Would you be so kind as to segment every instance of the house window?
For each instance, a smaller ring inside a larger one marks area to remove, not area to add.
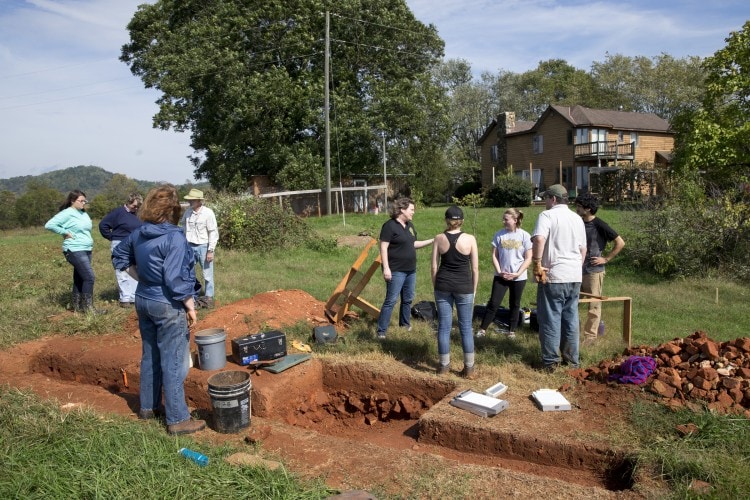
[[[535,135],[532,140],[533,144],[533,153],[536,154],[542,154],[543,152],[543,136],[541,135]]]
[[[561,170],[562,175],[562,179],[559,178],[560,174],[560,169],[558,169],[556,177],[558,177],[557,181],[561,184],[568,186],[574,186],[573,179],[573,167],[563,167]]]
[[[639,144],[639,139],[638,132],[631,132],[630,137],[631,137],[631,141],[636,148]]]
[[[491,161],[496,162],[498,161],[498,146],[496,145],[492,145],[490,149],[490,155]]]
[[[586,128],[578,128],[580,129],[576,129],[576,144],[583,144],[589,142],[589,130]]]
[[[589,167],[585,166],[576,166],[576,186],[579,192],[585,192],[589,191]]]
[[[568,128],[566,136],[567,145],[573,145],[573,130]]]
[[[525,180],[530,180],[533,186],[534,190],[534,199],[537,199],[537,196],[540,191],[542,178],[542,169],[533,169],[530,173],[528,169],[527,169],[518,171],[514,174]]]
[[[619,131],[618,134],[618,143],[624,143],[624,131]]]

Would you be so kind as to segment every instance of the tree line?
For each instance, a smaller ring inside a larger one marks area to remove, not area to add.
[[[125,203],[129,194],[136,192],[144,195],[156,182],[144,181],[132,179],[122,174],[114,174],[96,166],[77,166],[36,176],[24,176],[0,180],[0,231],[21,227],[42,226],[57,212],[69,192],[75,189],[79,189],[85,192],[89,203],[85,209],[93,219],[100,219],[113,209]],[[193,186],[206,190],[207,184],[187,184],[177,186],[181,196],[185,195]]]
[[[654,57],[607,54],[605,61],[593,61],[589,71],[575,68],[562,59],[541,61],[535,69],[520,74],[504,70],[475,77],[467,60],[443,60],[444,43],[433,26],[427,26],[416,19],[404,1],[342,0],[332,3],[315,0],[272,3],[255,0],[221,0],[213,2],[160,0],[152,5],[141,5],[128,26],[131,40],[122,47],[121,59],[146,86],[161,91],[154,123],[159,128],[191,132],[195,178],[208,180],[217,190],[244,191],[249,176],[263,174],[285,189],[310,189],[325,186],[325,136],[324,89],[329,82],[333,177],[381,173],[384,149],[389,171],[410,176],[412,187],[428,203],[445,198],[452,188],[477,176],[480,160],[476,142],[499,111],[514,111],[519,120],[535,121],[548,105],[581,105],[589,107],[655,113],[670,121],[701,106],[708,69],[699,57],[675,58],[665,53]],[[331,66],[326,80],[326,52]]]

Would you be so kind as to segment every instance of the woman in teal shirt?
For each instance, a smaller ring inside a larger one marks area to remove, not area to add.
[[[93,308],[93,292],[95,277],[91,264],[93,245],[93,240],[91,235],[92,221],[84,209],[87,202],[85,193],[79,190],[74,190],[69,193],[59,212],[44,225],[46,229],[63,236],[62,250],[66,259],[73,267],[73,277],[72,304],[74,311],[101,313]]]

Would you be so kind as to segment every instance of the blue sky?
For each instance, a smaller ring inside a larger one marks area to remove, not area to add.
[[[37,174],[78,165],[93,165],[137,179],[183,183],[192,179],[193,169],[186,158],[191,154],[188,134],[152,129],[152,117],[156,111],[157,92],[146,89],[117,58],[128,37],[125,27],[140,3],[154,3],[146,0],[0,0],[0,178]],[[709,56],[725,45],[725,38],[750,18],[750,3],[746,0],[659,1],[507,0],[405,0],[418,19],[427,24],[434,24],[446,44],[446,57],[467,59],[478,76],[483,71],[495,73],[501,70],[520,72],[535,68],[541,60],[560,58],[586,71],[594,61],[603,61],[607,53],[653,57],[665,52],[675,57]]]

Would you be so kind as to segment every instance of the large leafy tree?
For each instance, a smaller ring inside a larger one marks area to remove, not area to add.
[[[288,188],[318,188],[324,183],[324,98],[325,10],[330,10],[331,74],[332,167],[346,173],[378,173],[381,162],[381,133],[388,139],[390,167],[413,173],[428,156],[438,155],[445,140],[445,116],[440,112],[443,94],[432,81],[429,69],[442,57],[443,44],[434,27],[417,22],[403,0],[290,0],[278,3],[254,0],[160,0],[152,5],[141,5],[128,26],[131,41],[122,48],[121,60],[149,87],[161,91],[154,127],[191,132],[196,177],[208,179],[216,188],[243,189],[248,175],[267,174]]]
[[[515,111],[517,120],[536,121],[549,105],[601,107],[604,103],[603,94],[590,74],[583,70],[577,69],[562,59],[553,59],[539,62],[537,68],[518,74],[501,71],[494,80],[493,89],[499,108],[495,111]]]
[[[453,182],[457,184],[473,180],[478,174],[480,162],[480,152],[477,142],[484,132],[491,117],[491,111],[495,106],[490,86],[484,76],[478,80],[473,79],[470,63],[462,59],[447,60],[434,69],[436,82],[445,90],[449,100],[448,113],[451,133],[447,149],[446,159],[449,166],[449,173]]]
[[[600,88],[609,107],[616,108],[621,107],[628,111],[654,113],[670,122],[681,111],[697,109],[703,93],[705,72],[701,66],[701,58],[694,56],[677,59],[665,53],[653,58],[643,56],[631,57],[618,54],[607,54],[604,62],[592,62],[591,73],[596,83]]]
[[[750,21],[747,21],[741,31],[732,32],[726,40],[727,45],[705,60],[703,66],[706,72],[706,88],[700,109],[683,112],[676,121],[676,168],[682,175],[691,176],[703,172],[703,178],[712,184],[722,187],[734,186],[741,181],[748,181],[750,166]]]

